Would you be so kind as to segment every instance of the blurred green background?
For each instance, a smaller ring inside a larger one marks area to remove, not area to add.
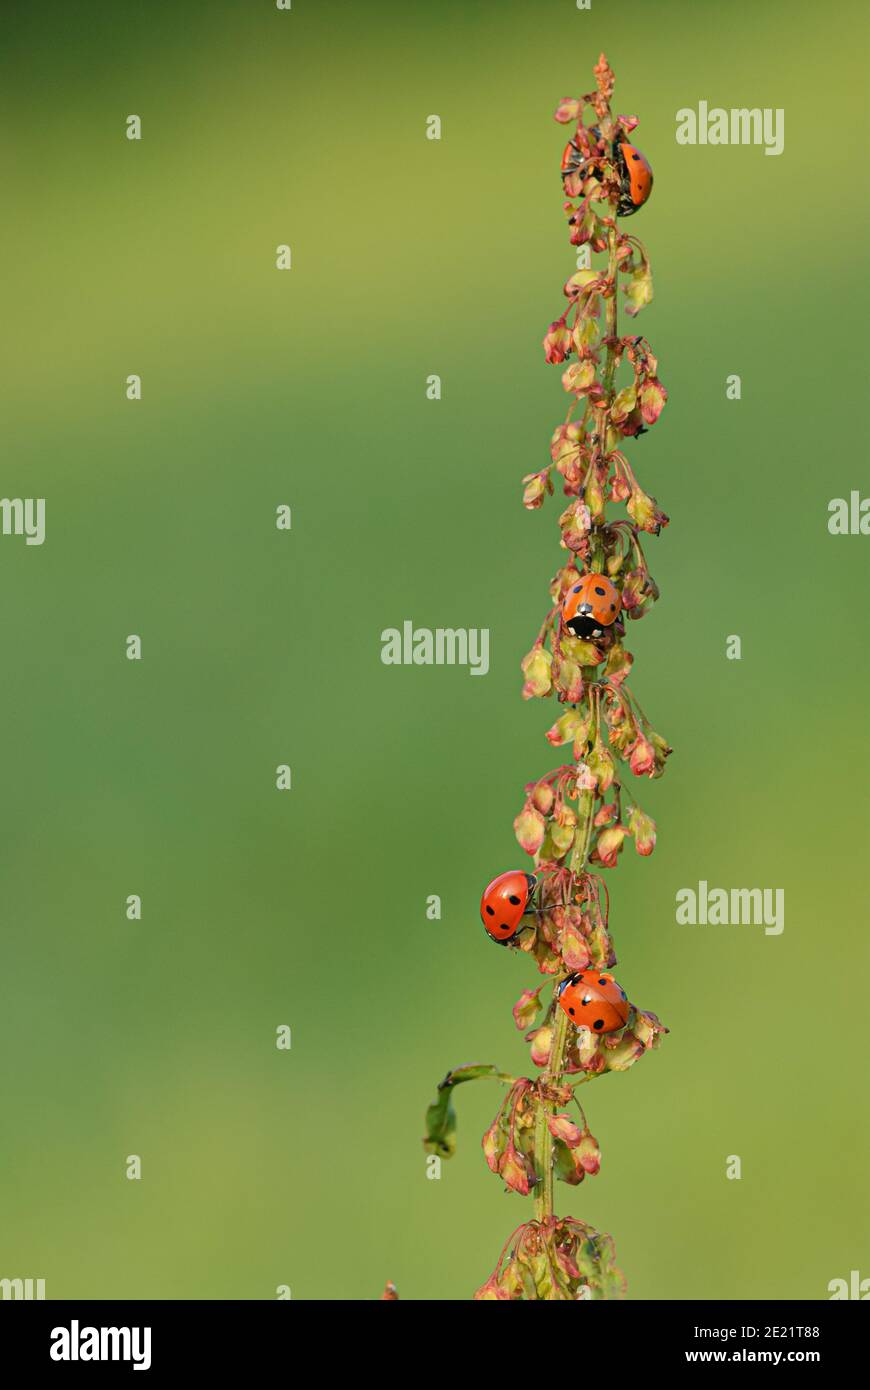
[[[541,466],[566,398],[539,345],[574,263],[560,208],[558,98],[587,90],[602,47],[617,71],[616,111],[636,112],[656,191],[630,227],[650,248],[657,297],[637,322],[656,350],[671,399],[658,426],[629,450],[641,480],[671,514],[672,526],[647,548],[663,601],[631,634],[635,692],[676,749],[664,779],[640,791],[660,830],[652,860],[627,853],[609,880],[621,983],[672,1028],[660,1051],[583,1096],[604,1155],[601,1175],[559,1195],[560,1207],[613,1234],[632,1298],[826,1298],[830,1279],[869,1274],[865,1055],[867,759],[866,538],[828,535],[828,500],[869,486],[863,408],[866,310],[856,252],[867,233],[849,134],[861,129],[867,23],[862,5],[595,3],[315,3],[45,3],[4,5],[0,46],[4,220],[3,496],[46,497],[45,546],[0,536],[3,655],[0,1277],[45,1277],[48,1297],[274,1298],[377,1298],[388,1277],[409,1300],[469,1297],[532,1204],[503,1193],[478,1149],[498,1096],[485,1082],[459,1092],[459,1153],[429,1182],[420,1143],[423,1111],[446,1068],[476,1059],[526,1069],[509,1006],[538,977],[527,959],[490,947],[476,913],[483,883],[522,858],[511,830],[524,783],[559,761],[543,739],[555,706],[520,702],[518,663],[537,630],[556,563],[558,498],[533,515],[520,506],[519,477]],[[409,618],[418,625],[491,628],[492,671],[383,666],[379,634]],[[785,108],[785,152],[675,144],[675,112],[698,104]],[[785,889],[786,928],[676,926],[675,892],[698,884]],[[275,791],[275,766],[292,765],[293,791]],[[143,662],[125,660],[127,634],[143,636]],[[143,401],[125,400],[127,374],[142,374]],[[143,894],[143,921],[124,918],[129,893]],[[292,532],[274,529],[278,504],[293,506]],[[274,269],[278,244],[292,245],[292,271]],[[129,113],[143,118],[141,143],[124,138]],[[742,375],[742,401],[725,400],[728,374]],[[725,660],[727,635],[742,636],[743,660]],[[426,920],[427,895],[442,895],[443,920]],[[443,377],[443,400],[426,400],[428,374]],[[742,1156],[743,1180],[725,1180],[729,1154]],[[289,1054],[273,1044],[280,1023],[293,1028]],[[142,1155],[142,1182],[124,1177],[131,1153]],[[424,138],[430,113],[444,122],[441,142]]]

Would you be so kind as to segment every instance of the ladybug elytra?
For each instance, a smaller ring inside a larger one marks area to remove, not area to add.
[[[480,908],[481,918],[489,936],[500,944],[507,944],[519,931],[522,917],[526,911],[537,881],[536,876],[517,870],[500,874],[487,886],[482,896]]]
[[[561,164],[561,174],[563,179],[576,172],[585,161],[585,158],[576,139],[572,138],[566,145],[563,152]]]
[[[617,207],[618,216],[629,216],[636,212],[649,198],[653,183],[652,169],[646,157],[634,146],[625,141],[615,145],[614,153],[620,178],[620,194]]]
[[[570,589],[562,603],[562,618],[565,625],[573,635],[585,640],[591,640],[602,636],[605,629],[614,623],[621,609],[621,595],[612,581],[602,574],[588,573],[581,578],[579,582]]]
[[[596,1034],[607,1034],[623,1028],[628,1020],[629,1006],[626,995],[611,974],[588,970],[573,974],[559,986],[559,1005],[577,1027],[587,1027]]]

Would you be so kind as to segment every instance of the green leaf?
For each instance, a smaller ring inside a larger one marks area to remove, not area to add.
[[[470,1064],[451,1070],[439,1085],[435,1101],[426,1110],[426,1132],[422,1141],[426,1152],[435,1154],[443,1158],[450,1158],[456,1150],[456,1114],[452,1102],[452,1091],[455,1086],[466,1082],[484,1078],[510,1081],[514,1079],[505,1076],[494,1064]]]
[[[499,1079],[506,1079],[498,1067],[493,1064],[469,1064],[450,1071],[439,1086],[439,1092],[443,1087],[453,1086],[466,1082],[484,1078]]]
[[[440,1089],[435,1101],[428,1108],[426,1114],[426,1134],[423,1141],[426,1152],[436,1154],[443,1158],[450,1158],[456,1150],[456,1115],[451,1100],[451,1087]]]

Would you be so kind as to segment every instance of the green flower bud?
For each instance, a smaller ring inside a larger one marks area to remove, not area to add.
[[[522,694],[525,699],[544,697],[550,694],[552,689],[551,678],[552,653],[541,644],[536,644],[523,660],[521,666],[525,679]]]
[[[517,839],[522,848],[530,855],[534,856],[540,849],[544,839],[546,828],[545,818],[531,803],[527,802],[523,810],[514,820],[514,828]]]

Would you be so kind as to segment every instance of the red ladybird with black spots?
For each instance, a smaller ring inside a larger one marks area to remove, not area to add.
[[[566,145],[562,155],[561,168],[561,174],[563,179],[574,173],[586,162],[586,158],[583,154],[576,138],[572,138]]]
[[[618,215],[624,217],[634,214],[648,199],[651,193],[653,184],[653,174],[649,162],[639,149],[625,140],[614,146],[614,156],[620,181],[620,190],[617,208]]]
[[[588,969],[570,976],[559,986],[559,1005],[577,1027],[585,1026],[598,1035],[617,1031],[625,1026],[628,1020],[629,1006],[625,992],[610,973]]]
[[[535,876],[518,870],[501,873],[485,888],[480,905],[481,918],[487,932],[492,939],[500,944],[508,944],[517,934],[521,926],[521,919],[528,909],[537,881]]]
[[[588,573],[578,580],[565,597],[562,604],[562,618],[565,625],[573,635],[587,641],[602,637],[605,630],[614,623],[621,609],[621,595],[611,580],[602,574]]]
[[[603,156],[597,151],[604,148],[601,144],[601,132],[598,126],[592,126],[588,132],[589,154],[584,153],[579,134],[575,134],[564,147],[561,163],[561,174],[563,181],[584,169],[590,171],[600,164]]]

